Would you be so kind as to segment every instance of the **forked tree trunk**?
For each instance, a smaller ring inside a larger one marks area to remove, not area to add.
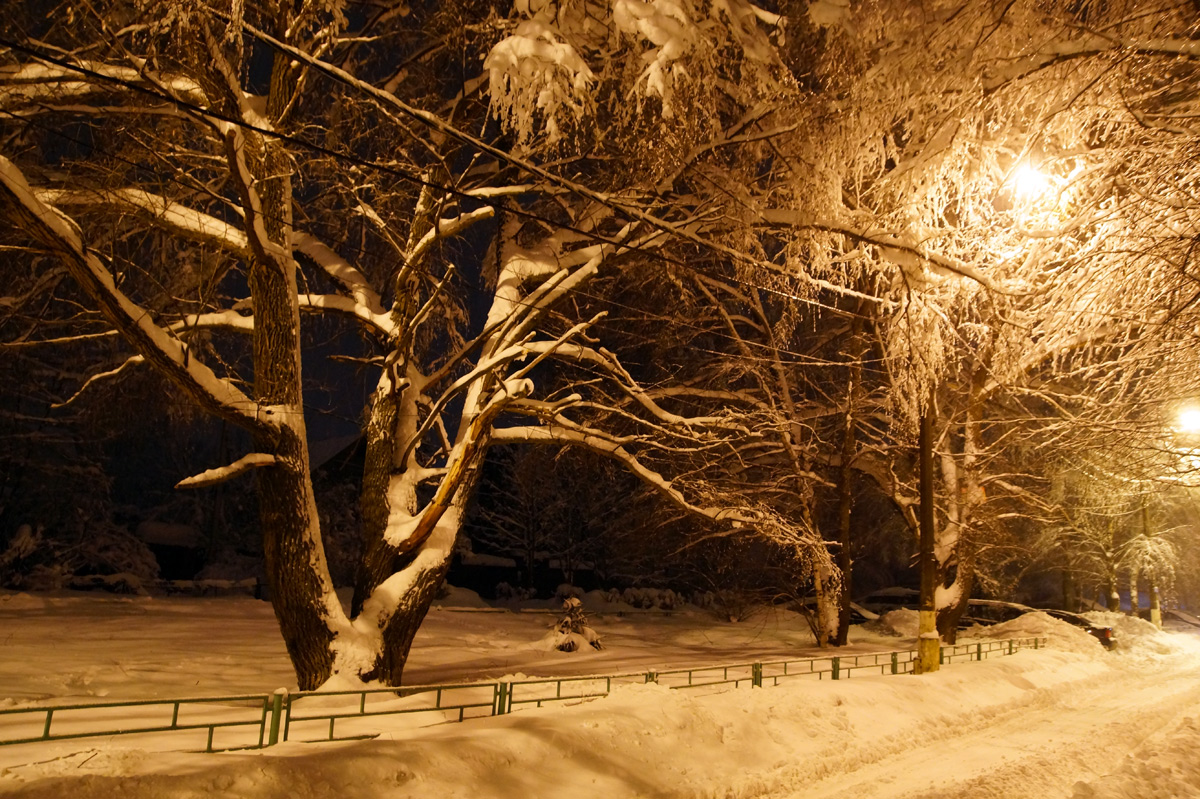
[[[961,451],[957,463],[953,451],[942,457],[943,482],[946,496],[947,521],[939,532],[935,550],[937,558],[937,584],[944,595],[938,602],[937,628],[942,639],[951,644],[956,642],[959,621],[966,611],[973,586],[974,563],[970,534],[975,521],[976,511],[983,501],[983,493],[979,479],[978,458],[982,446],[981,435],[985,387],[988,373],[980,361],[971,375],[965,420],[962,426]],[[952,446],[953,438],[948,436],[947,447]]]
[[[399,417],[400,391],[390,370],[381,379],[371,402],[370,414],[365,431],[365,458],[360,503],[363,531],[363,547],[356,570],[354,591],[351,606],[351,617],[358,617],[365,602],[375,588],[396,571],[397,564],[394,550],[386,545],[384,536],[389,516],[389,488],[395,467],[396,428]],[[411,514],[416,510],[414,496],[407,510]]]
[[[959,622],[968,608],[970,595],[973,587],[973,565],[970,559],[960,552],[957,563],[952,572],[941,577],[941,585],[951,581],[958,583],[959,590],[954,602],[937,610],[937,626],[940,637],[948,644],[956,643]]]
[[[255,321],[253,332],[254,392],[262,413],[279,415],[278,436],[271,441],[264,435],[256,435],[255,446],[276,456],[275,466],[258,470],[258,497],[266,573],[276,616],[301,689],[312,690],[329,678],[333,666],[332,633],[325,604],[334,595],[322,545],[308,455],[302,397],[300,324],[295,261],[290,257],[291,217],[291,165],[282,142],[248,133],[245,157],[254,179],[251,187],[242,186],[244,208],[248,209],[247,234],[252,243],[249,285]],[[266,111],[274,124],[282,118],[291,89],[288,85],[289,61],[283,57],[275,57]],[[253,206],[251,192],[257,193],[262,209],[261,229],[249,215]],[[235,139],[228,139],[230,165],[237,171]],[[270,242],[259,242],[257,230],[263,230]]]
[[[276,455],[276,463],[270,468],[257,470],[259,511],[266,575],[276,616],[301,689],[313,689],[329,677],[334,659],[330,647],[334,636],[321,609],[332,588],[321,543],[306,440],[301,389],[299,323],[295,274],[281,270],[277,261],[264,262],[255,257],[250,268],[250,292],[255,312],[253,339],[255,371],[255,398],[267,413],[282,416],[277,435],[257,434],[255,440],[256,449]],[[283,156],[265,158],[262,169],[278,168]],[[263,201],[264,208],[277,207],[277,202]]]

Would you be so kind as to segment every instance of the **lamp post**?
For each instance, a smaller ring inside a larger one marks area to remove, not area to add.
[[[1191,435],[1200,433],[1200,407],[1192,406],[1186,406],[1178,410],[1176,430],[1181,433]]]

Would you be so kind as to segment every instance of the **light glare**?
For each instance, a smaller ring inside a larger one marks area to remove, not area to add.
[[[1180,431],[1187,433],[1195,433],[1200,432],[1200,407],[1190,407],[1180,410],[1178,416],[1178,426]]]
[[[1026,203],[1039,201],[1047,195],[1051,187],[1051,181],[1049,177],[1029,164],[1021,164],[1015,171],[1011,180],[1015,198],[1020,202]]]

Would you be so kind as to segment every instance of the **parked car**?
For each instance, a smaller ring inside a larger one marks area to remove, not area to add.
[[[1084,616],[1080,614],[1068,611],[1053,609],[1042,610],[1052,617],[1084,629],[1088,633],[1097,638],[1104,647],[1109,649],[1113,648],[1113,628],[1093,623]]]
[[[988,626],[1012,620],[1030,612],[1042,611],[1057,619],[1081,628],[1093,636],[1106,648],[1112,649],[1113,643],[1113,631],[1111,627],[1094,624],[1081,614],[1053,609],[1040,609],[1019,603],[997,600],[969,599],[967,608],[957,625],[961,630],[975,625]],[[873,592],[858,603],[879,613],[898,608],[917,609],[919,604],[919,591],[903,588],[889,588]],[[1196,631],[1200,633],[1200,619],[1197,619]]]
[[[881,615],[890,611],[900,609],[918,610],[919,606],[919,592],[914,589],[899,587],[890,587],[875,591],[858,600],[857,604],[873,613]]]
[[[1173,632],[1184,632],[1200,634],[1200,618],[1191,613],[1177,609],[1161,609],[1162,629]],[[1144,609],[1139,612],[1139,616],[1146,620],[1150,620],[1150,609]]]
[[[970,618],[984,625],[996,624],[1012,620],[1035,610],[1034,608],[1018,603],[997,600],[969,599],[964,618]]]
[[[855,602],[851,601],[849,605],[849,624],[854,625],[876,620],[880,615]],[[792,609],[810,616],[815,613],[816,605],[816,598],[809,597],[800,602],[793,604]]]
[[[850,612],[849,617],[849,624],[858,624],[879,619],[880,615],[855,602],[850,602],[849,605]]]
[[[988,626],[1015,618],[1034,609],[1020,604],[993,600],[969,599],[967,609],[957,625],[961,629],[976,625]],[[897,609],[919,610],[919,592],[913,589],[894,587],[873,592],[859,601],[860,605],[880,614]]]

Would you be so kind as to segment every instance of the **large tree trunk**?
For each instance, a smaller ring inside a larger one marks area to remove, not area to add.
[[[956,565],[942,577],[940,584],[945,588],[949,582],[955,584],[954,599],[948,604],[938,608],[937,626],[940,637],[948,644],[956,643],[959,622],[968,608],[974,574],[971,560],[959,553]]]
[[[387,527],[390,511],[389,500],[396,501],[399,495],[388,496],[394,472],[400,467],[394,461],[396,453],[402,389],[398,385],[393,369],[389,368],[381,378],[372,400],[370,414],[365,431],[365,458],[360,502],[363,530],[363,546],[356,572],[350,615],[357,617],[362,611],[364,603],[377,586],[398,569],[394,550],[386,544],[384,534]],[[406,511],[411,514],[416,512],[415,490],[407,499]],[[414,403],[408,403],[406,409],[411,415],[416,413]]]
[[[983,492],[979,479],[978,459],[982,444],[981,431],[984,392],[988,374],[981,361],[977,363],[969,384],[965,419],[963,424],[961,453],[957,462],[953,451],[948,451],[942,458],[943,481],[946,498],[946,523],[939,532],[935,550],[937,562],[938,600],[937,628],[943,640],[952,644],[956,642],[958,625],[968,606],[973,584],[973,554],[969,535],[975,522],[976,509],[983,503]],[[953,438],[948,436],[947,447],[952,445]]]
[[[258,471],[258,497],[266,573],[274,609],[302,690],[311,690],[329,678],[334,660],[330,644],[335,637],[324,613],[327,600],[334,594],[322,547],[308,456],[301,384],[300,329],[295,261],[290,258],[291,166],[280,142],[257,137],[250,142],[248,162],[256,180],[250,190],[259,192],[263,213],[262,225],[275,249],[269,256],[263,247],[256,247],[250,266],[249,285],[254,312],[253,349],[255,369],[254,391],[263,413],[279,416],[278,436],[257,435],[255,446],[276,456],[275,466]],[[277,120],[287,92],[278,82],[287,62],[279,58],[274,72],[268,110]]]
[[[465,416],[454,450],[449,454],[446,473],[430,501],[418,508],[415,469],[396,475],[384,474],[379,462],[397,463],[415,432],[415,407],[411,413],[401,413],[393,417],[402,434],[380,437],[392,441],[392,452],[384,452],[381,443],[368,443],[370,480],[364,480],[364,555],[359,567],[352,613],[357,627],[381,631],[378,640],[367,639],[375,651],[368,653],[344,651],[345,667],[355,669],[358,679],[399,686],[414,636],[429,609],[449,569],[465,503],[477,480],[477,465],[483,456],[494,411]],[[428,530],[414,547],[389,540],[387,529],[398,523]],[[478,391],[471,392],[466,403],[469,409],[478,401]]]
[[[445,580],[462,518],[462,504],[456,500],[452,508],[448,509],[439,520],[434,532],[420,550],[406,558],[407,562],[397,572],[394,578],[402,583],[405,588],[393,612],[382,624],[380,646],[372,663],[358,675],[364,681],[376,680],[390,686],[400,685],[414,638]],[[470,495],[469,486],[460,496]]]

